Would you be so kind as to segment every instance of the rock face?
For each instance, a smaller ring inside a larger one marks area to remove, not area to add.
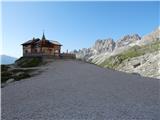
[[[98,39],[92,47],[88,48],[84,48],[78,51],[74,51],[75,54],[78,59],[82,59],[99,65],[107,59],[112,56],[123,53],[125,51],[126,51],[135,46],[139,46],[140,47],[145,45],[149,45],[157,41],[160,41],[160,27],[152,32],[144,36],[140,37],[138,34],[126,35],[123,37],[115,41],[111,38],[107,39],[100,40],[102,39]],[[129,61],[131,62],[124,61],[127,63],[122,63],[124,64],[118,67],[117,70],[128,72],[136,72],[144,76],[155,77],[159,75],[153,75],[154,73],[156,74],[160,74],[160,70],[157,68],[159,64],[157,60],[160,58],[154,56],[159,56],[159,49],[155,54],[149,53],[145,55],[138,57],[134,57],[134,58]],[[155,58],[155,61],[150,63],[151,62],[143,62],[148,60],[152,58]],[[154,71],[151,74],[147,73],[143,73],[146,71],[150,71],[148,70],[151,69]],[[129,63],[130,64],[129,67],[127,67]],[[159,71],[158,73],[155,71]],[[153,62],[157,61],[156,62],[156,63]],[[146,57],[147,56],[149,57]],[[143,59],[144,58],[146,59]]]
[[[121,39],[117,41],[116,46],[119,47],[127,46],[132,43],[134,43],[142,39],[141,38],[138,34],[134,34],[132,35],[127,35],[122,38]]]
[[[123,37],[115,42],[112,38],[104,39],[100,39],[96,40],[95,44],[92,47],[88,48],[84,48],[78,51],[72,51],[77,55],[75,56],[79,59],[82,59],[88,61],[90,61],[96,59],[100,55],[102,54],[106,56],[106,53],[108,57],[109,56],[113,54],[117,54],[116,50],[117,51],[123,51],[123,49],[127,49],[129,45],[134,44],[142,38],[137,34],[132,34],[134,35],[127,35]]]
[[[116,44],[113,39],[109,38],[109,39],[100,40],[100,39],[96,41],[94,45],[90,48],[84,48],[78,51],[75,50],[74,53],[75,53],[77,58],[83,59],[88,61],[90,58],[90,57],[94,56],[104,53],[108,52],[106,53],[111,53],[115,48]]]
[[[90,48],[86,49],[88,48],[82,48],[84,49],[74,52],[76,54],[76,58],[86,60],[90,57],[91,57],[93,53],[91,52]]]
[[[96,51],[96,54],[100,54],[106,52],[112,52],[114,50],[115,46],[116,43],[112,40],[114,39],[109,38],[111,39],[99,40],[98,39],[95,43],[95,44],[91,49]]]
[[[118,66],[119,67],[115,69],[117,70],[130,73],[138,73],[142,75],[143,76],[150,77],[159,78],[160,80],[160,60],[159,62],[160,58],[160,51],[157,51],[153,53],[149,53],[138,57],[135,57],[129,60],[124,61],[123,63]]]
[[[141,45],[149,44],[155,41],[160,40],[160,27],[158,28],[152,32],[142,37],[142,40],[138,43]]]

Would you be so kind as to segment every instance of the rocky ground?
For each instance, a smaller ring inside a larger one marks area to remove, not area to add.
[[[2,120],[159,120],[160,116],[159,115],[159,79],[148,78],[142,77],[135,74],[129,74],[99,67],[95,65],[79,61],[73,60],[58,60],[46,65],[44,72],[36,76],[12,83],[5,87],[1,89],[2,99]]]
[[[28,57],[30,58],[24,57],[22,57],[17,60],[16,61],[14,64],[2,65],[0,66],[1,68],[1,87],[4,87],[13,82],[22,80],[23,79],[31,77],[39,74],[46,69],[46,64],[49,64],[50,63],[50,59],[44,59],[43,61],[41,57]],[[52,61],[53,63],[53,58]]]
[[[156,51],[158,52],[150,53],[137,57],[133,58],[129,60],[126,60],[115,69],[117,70],[130,73],[137,73],[143,76],[150,77],[159,78],[160,80],[160,51]]]

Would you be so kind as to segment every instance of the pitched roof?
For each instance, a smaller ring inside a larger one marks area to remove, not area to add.
[[[62,46],[62,44],[61,44],[57,41],[49,40],[51,43]]]
[[[21,45],[25,45],[29,44],[34,43],[40,40],[41,39],[37,38],[35,39],[29,40],[26,42]]]
[[[42,40],[43,40],[50,44],[53,44],[61,46],[63,45],[61,44],[57,41],[44,39],[40,40],[39,38],[34,39],[36,38],[31,39],[33,40],[28,40],[28,41],[20,45],[28,45],[33,43],[38,44],[42,42]],[[42,38],[43,38],[43,37],[42,36]]]
[[[28,40],[28,41],[22,44],[22,45],[27,44],[33,43],[31,42],[34,40]]]

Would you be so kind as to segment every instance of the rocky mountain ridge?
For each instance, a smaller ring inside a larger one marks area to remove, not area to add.
[[[158,27],[157,29],[150,33],[142,37],[137,34],[127,35],[126,35],[118,40],[116,41],[115,42],[112,38],[104,39],[98,39],[92,47],[88,48],[84,48],[78,51],[76,50],[73,52],[76,54],[76,58],[79,59],[81,59],[95,64],[100,65],[106,61],[106,60],[112,58],[110,57],[115,56],[121,54],[122,54],[126,51],[130,51],[131,50],[130,54],[135,54],[135,56],[130,56],[128,62],[124,61],[120,62],[117,67],[112,69],[114,69],[132,73],[132,72],[136,72],[140,74],[142,73],[142,71],[140,71],[143,69],[143,73],[145,72],[145,65],[141,66],[142,64],[140,65],[141,67],[141,70],[140,70],[130,67],[130,70],[126,71],[127,65],[125,64],[130,64],[129,62],[133,60],[131,59],[143,59],[146,54],[151,57],[147,57],[148,60],[154,57],[153,55],[160,56],[160,43],[159,45],[160,37],[160,30]],[[157,62],[153,65],[155,65],[160,68],[159,63],[160,62],[156,60],[160,57],[155,57],[155,61]],[[157,72],[155,72],[156,76],[160,75],[160,70],[157,70],[159,68],[156,68],[154,69],[158,71]],[[145,47],[147,52],[149,48],[149,53],[144,53],[142,52],[143,50]],[[142,74],[142,75],[151,77],[154,76],[152,72],[152,75],[144,74]],[[156,42],[157,42],[150,50],[150,46]],[[102,66],[105,67],[109,67],[106,65]],[[143,48],[142,50],[141,49],[137,49],[140,48],[138,47]],[[140,52],[135,50],[140,50]],[[139,58],[137,57],[142,56]],[[113,59],[112,59],[113,61],[115,60]],[[149,65],[152,66],[152,64]],[[134,46],[137,46],[137,48],[136,47]]]
[[[93,56],[97,56],[101,54],[107,54],[105,53],[111,54],[109,53],[114,53],[116,50],[117,49],[125,47],[125,48],[129,45],[135,43],[140,40],[141,40],[141,38],[138,34],[134,34],[132,35],[127,35],[120,39],[115,42],[112,38],[104,39],[100,39],[96,40],[95,44],[92,47],[88,48],[84,48],[78,51],[75,50],[74,53],[75,53],[77,58],[81,59],[85,59],[87,61],[93,58]]]
[[[0,59],[0,64],[13,64],[17,58],[6,55],[0,55],[1,61]]]

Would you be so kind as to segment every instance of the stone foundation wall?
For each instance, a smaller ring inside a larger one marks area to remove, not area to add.
[[[38,53],[36,54],[37,53],[33,54],[29,53],[30,54],[25,54],[24,57],[41,57],[45,59],[76,59],[76,55],[74,54],[67,53],[63,53],[58,56],[54,55],[48,55],[43,53],[39,54]]]
[[[74,54],[66,53],[62,53],[60,56],[60,58],[65,59],[76,59],[76,55]]]

